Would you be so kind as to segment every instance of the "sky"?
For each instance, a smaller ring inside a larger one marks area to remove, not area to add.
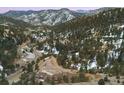
[[[10,10],[18,10],[19,11],[24,10],[22,11],[35,10],[36,11],[41,10],[54,9],[69,8],[67,9],[74,10],[92,10],[100,8],[98,7],[0,7],[0,13],[4,13],[9,11]]]

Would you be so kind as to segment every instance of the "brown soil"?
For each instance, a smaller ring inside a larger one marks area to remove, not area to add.
[[[44,73],[53,75],[58,74],[65,73],[76,74],[76,71],[75,70],[65,69],[62,67],[58,65],[57,60],[55,57],[51,56],[46,58],[45,59],[40,61],[38,65],[39,65],[39,71],[37,72],[43,72]]]

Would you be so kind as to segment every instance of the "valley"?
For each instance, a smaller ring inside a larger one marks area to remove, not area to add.
[[[64,9],[55,10],[27,11],[9,11],[3,14],[0,14],[0,84],[21,85],[123,85],[124,83],[124,16],[123,18],[124,12],[124,8],[102,8],[90,11],[76,11],[63,8]]]

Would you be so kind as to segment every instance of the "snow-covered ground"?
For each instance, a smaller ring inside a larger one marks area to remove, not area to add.
[[[0,71],[3,71],[3,67],[4,66],[0,65]]]

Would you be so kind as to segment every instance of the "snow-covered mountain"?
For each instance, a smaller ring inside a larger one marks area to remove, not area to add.
[[[110,10],[114,8],[114,7],[109,8],[111,7],[107,8],[109,7],[102,7],[104,8],[100,8],[93,10],[77,10],[77,12],[82,13],[85,15],[92,15],[97,14],[101,12]]]
[[[51,10],[53,9],[49,10],[33,11],[29,10],[31,11],[10,11],[4,14],[6,16],[7,16],[17,19],[22,20],[26,22],[30,23],[34,25],[54,25],[62,23],[70,20],[76,17],[78,17],[82,15],[84,13],[75,12],[77,11],[72,11],[68,9],[64,8],[63,8],[59,10]]]
[[[1,15],[0,16],[0,24],[4,24],[13,26],[18,27],[24,28],[27,27],[31,27],[32,25],[28,23],[21,20],[13,19],[13,18]]]

